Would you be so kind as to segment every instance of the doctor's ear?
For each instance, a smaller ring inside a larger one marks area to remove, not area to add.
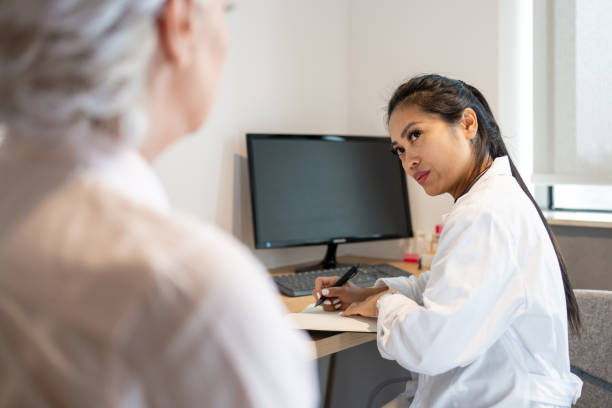
[[[476,113],[473,109],[468,107],[464,109],[462,116],[459,123],[459,129],[464,133],[464,137],[468,140],[473,140],[477,134],[478,128],[478,121]]]

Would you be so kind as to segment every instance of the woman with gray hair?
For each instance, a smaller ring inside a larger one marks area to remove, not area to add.
[[[285,326],[280,299],[263,269],[243,246],[212,226],[172,212],[157,178],[147,162],[184,135],[199,129],[208,114],[218,86],[226,49],[223,0],[3,0],[0,8],[0,123],[7,129],[0,154],[0,407],[34,406],[175,407],[315,407],[318,395],[312,354],[303,336]]]

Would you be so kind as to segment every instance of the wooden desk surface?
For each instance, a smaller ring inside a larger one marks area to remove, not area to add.
[[[311,337],[316,351],[316,357],[318,358],[350,348],[376,339],[376,333],[336,332],[308,331]],[[386,259],[353,256],[349,256],[338,257],[338,262],[347,263],[360,263],[369,264],[386,263],[407,271],[417,276],[422,272],[418,270],[416,264]],[[290,313],[295,313],[299,312],[314,301],[313,296],[289,297],[282,295],[282,299]],[[284,274],[292,272],[297,265],[292,265],[269,270],[272,275]]]

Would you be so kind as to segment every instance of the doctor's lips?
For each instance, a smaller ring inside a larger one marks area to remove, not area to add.
[[[413,177],[420,185],[423,185],[428,177],[430,171],[420,171],[416,173],[415,173]]]

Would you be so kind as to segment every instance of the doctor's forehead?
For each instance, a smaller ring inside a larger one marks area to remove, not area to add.
[[[390,136],[394,140],[404,139],[409,135],[409,131],[418,126],[441,120],[441,119],[438,115],[423,111],[421,108],[413,104],[403,106],[399,106],[394,110],[389,119],[388,127]]]
[[[407,105],[401,105],[396,108],[391,115],[389,119],[389,127],[395,127],[405,125],[409,123],[416,122],[421,122],[423,121],[432,115],[424,111],[419,107],[413,104]]]
[[[410,130],[420,124],[424,123],[425,119],[422,114],[420,114],[411,110],[396,109],[391,116],[389,122],[389,132],[391,139],[395,141],[406,138]]]

